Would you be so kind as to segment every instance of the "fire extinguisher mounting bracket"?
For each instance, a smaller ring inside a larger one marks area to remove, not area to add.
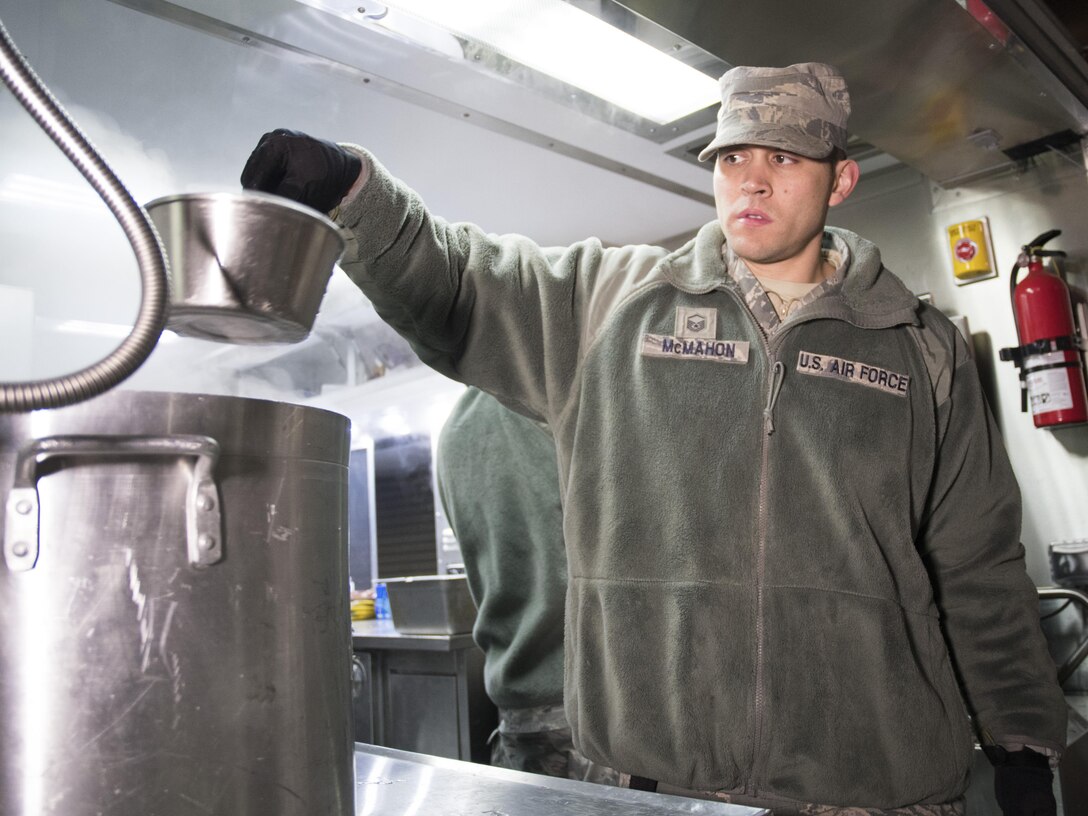
[[[1001,361],[1011,361],[1018,367],[1022,367],[1024,358],[1031,356],[1066,350],[1082,350],[1082,343],[1076,337],[1066,336],[1041,340],[1019,346],[1000,349],[999,354]]]

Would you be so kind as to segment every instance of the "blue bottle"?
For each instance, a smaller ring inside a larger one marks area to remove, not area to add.
[[[391,614],[387,589],[385,582],[378,582],[375,586],[375,615],[376,619],[391,619]]]

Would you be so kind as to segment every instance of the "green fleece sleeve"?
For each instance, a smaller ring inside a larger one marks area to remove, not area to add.
[[[416,193],[394,177],[368,152],[354,147],[369,163],[369,178],[356,196],[340,206],[339,219],[355,237],[340,265],[370,299],[380,317],[410,341],[423,362],[454,379],[481,387],[518,411],[542,420],[554,414],[576,373],[584,312],[603,252],[600,242],[593,239],[565,249],[544,249],[523,236],[490,236],[471,224],[452,224],[430,214]]]
[[[554,440],[546,428],[501,406],[494,398],[470,387],[455,405],[439,437],[436,463],[439,493],[449,521],[461,547],[467,578],[479,611],[472,634],[485,655],[484,680],[489,697],[501,708],[526,708],[563,703],[563,642],[565,593],[567,585],[562,511]]]
[[[1040,625],[1037,592],[1025,569],[1024,548],[1020,542],[1021,506],[1019,489],[993,417],[988,409],[975,367],[961,338],[955,333],[948,396],[938,407],[940,438],[933,484],[918,546],[927,565],[942,618],[942,625],[967,704],[983,741],[1041,747],[1060,754],[1065,742],[1066,706]]]

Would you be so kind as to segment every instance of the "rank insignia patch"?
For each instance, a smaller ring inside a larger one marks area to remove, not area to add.
[[[674,333],[677,338],[711,340],[715,339],[717,332],[717,310],[712,308],[698,308],[681,306],[676,308],[676,316]]]

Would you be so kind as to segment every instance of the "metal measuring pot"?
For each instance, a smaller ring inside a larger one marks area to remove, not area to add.
[[[175,194],[149,202],[145,208],[158,231],[171,265],[170,304],[166,327],[182,336],[239,344],[293,343],[303,340],[311,330],[334,267],[345,247],[345,240],[336,224],[315,210],[282,197],[259,192]]]

